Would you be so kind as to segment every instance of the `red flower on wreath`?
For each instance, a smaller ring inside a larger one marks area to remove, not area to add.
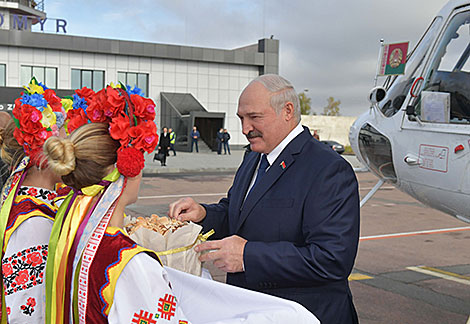
[[[132,102],[134,105],[134,115],[144,120],[154,120],[155,116],[155,105],[154,103],[151,99],[145,98],[139,95],[133,94],[130,97]]]
[[[52,110],[58,112],[62,111],[62,105],[61,100],[52,89],[46,89],[44,92],[43,96],[47,101]]]
[[[27,263],[33,265],[31,266],[36,266],[42,263],[43,262],[41,254],[38,252],[33,252],[27,256]]]
[[[11,275],[13,273],[13,269],[11,265],[12,264],[7,263],[2,265],[2,271],[3,277],[7,277]]]
[[[134,147],[128,147],[119,150],[117,156],[117,162],[116,166],[117,166],[119,172],[124,175],[131,178],[137,176],[144,167],[145,163],[144,157],[142,151],[138,150]]]
[[[90,98],[88,102],[89,104],[87,110],[87,115],[91,122],[108,122],[109,120],[108,116],[105,115],[105,108],[107,104],[107,98],[105,88],[97,93],[91,98]]]
[[[80,97],[84,98],[87,102],[88,106],[90,104],[95,94],[95,93],[92,89],[85,87],[81,88],[83,89],[79,89],[75,90],[75,93]]]
[[[156,124],[152,121],[145,121],[134,127],[129,130],[129,134],[133,139],[131,145],[137,149],[140,149],[149,153],[154,151],[156,146],[158,143],[158,138]]]
[[[29,279],[29,275],[27,270],[22,270],[18,272],[18,276],[15,279],[16,283],[19,285],[25,284]]]
[[[127,145],[129,141],[129,136],[130,122],[129,117],[123,114],[121,114],[112,119],[112,120],[110,124],[109,131],[112,138],[120,141],[121,145]]]
[[[121,95],[119,91],[109,86],[106,88],[107,100],[107,104],[105,107],[104,114],[108,117],[112,118],[119,115],[124,110],[126,103],[125,98]]]
[[[86,114],[84,110],[80,109],[72,109],[67,112],[67,117],[69,120],[67,127],[68,132],[71,133],[76,129],[85,124],[89,121]]]
[[[22,105],[19,107],[15,106],[15,108],[19,108],[13,110],[14,117],[18,119],[21,128],[31,134],[34,134],[45,128],[41,123],[42,114],[37,108],[29,105]]]

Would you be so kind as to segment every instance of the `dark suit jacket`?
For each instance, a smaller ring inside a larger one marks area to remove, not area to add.
[[[167,152],[170,145],[170,140],[169,133],[165,134],[167,135],[165,137],[163,131],[160,136],[158,147],[159,145],[161,148],[160,150],[163,152]]]
[[[215,229],[214,240],[233,235],[238,235],[248,240],[244,250],[244,272],[227,274],[227,283],[263,292],[296,301],[303,305],[318,317],[322,323],[358,323],[347,279],[353,267],[358,245],[359,233],[359,203],[358,186],[355,175],[348,162],[330,148],[314,139],[305,127],[303,132],[288,144],[244,202],[244,198],[260,157],[260,153],[252,152],[248,153],[238,170],[227,196],[217,204],[205,205],[207,216],[201,223],[205,230]]]

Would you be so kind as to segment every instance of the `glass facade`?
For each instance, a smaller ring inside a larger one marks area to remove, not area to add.
[[[79,89],[85,87],[89,88],[95,91],[98,91],[104,88],[104,71],[96,70],[72,69],[71,74],[71,85],[72,89]]]
[[[133,88],[137,86],[137,87],[141,89],[145,97],[146,96],[148,95],[148,74],[144,73],[124,72],[118,72],[118,82],[120,82]]]
[[[30,66],[22,65],[20,69],[20,83],[23,85],[28,85],[32,77],[35,77],[37,81],[43,83],[47,87],[53,89],[57,89],[57,68],[52,67]]]

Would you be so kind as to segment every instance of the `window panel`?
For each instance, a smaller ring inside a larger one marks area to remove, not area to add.
[[[137,85],[137,74],[135,73],[127,73],[127,81],[126,85],[128,85],[133,88],[134,87]]]
[[[95,92],[100,90],[104,88],[104,71],[93,71],[93,88],[92,88]]]
[[[4,64],[0,64],[0,86],[6,86],[6,65]]]
[[[30,66],[21,66],[20,71],[20,81],[21,85],[25,85],[29,84],[29,82],[32,76],[32,67]]]
[[[82,75],[82,80],[81,87],[86,87],[92,89],[92,71],[88,70],[82,70],[81,73],[82,71],[81,77]]]
[[[142,90],[144,95],[147,96],[147,91],[148,79],[148,75],[146,74],[139,73],[138,75],[137,86]]]
[[[80,89],[81,87],[81,70],[77,69],[72,69],[71,72],[71,88],[74,89]]]
[[[34,76],[38,82],[40,82],[45,84],[45,74],[44,67],[33,67],[32,72],[32,76]]]
[[[118,72],[118,82],[120,82],[124,84],[125,86],[126,84],[126,73],[124,72]]]
[[[45,83],[48,88],[56,89],[57,87],[57,69],[55,68],[46,67],[45,70],[46,77],[45,78]]]

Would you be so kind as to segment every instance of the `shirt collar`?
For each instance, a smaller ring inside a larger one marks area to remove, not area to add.
[[[272,165],[287,145],[296,137],[301,133],[303,132],[303,128],[300,122],[299,122],[295,128],[283,139],[279,145],[275,148],[267,155],[267,159],[270,165]]]

